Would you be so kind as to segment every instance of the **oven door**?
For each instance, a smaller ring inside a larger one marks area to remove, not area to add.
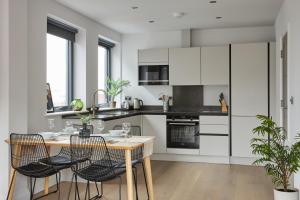
[[[195,149],[199,149],[199,122],[195,122],[187,121],[186,122],[182,121],[177,121],[179,122],[173,121],[168,121],[167,124],[167,148],[174,148]]]

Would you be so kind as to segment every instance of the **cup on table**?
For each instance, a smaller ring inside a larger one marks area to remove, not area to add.
[[[123,122],[125,123],[122,123],[122,129],[124,133],[125,136],[127,137],[131,136],[128,134],[130,133],[131,125],[131,124],[127,122]]]

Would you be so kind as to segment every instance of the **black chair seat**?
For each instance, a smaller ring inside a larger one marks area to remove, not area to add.
[[[40,160],[40,162],[42,162],[46,164],[57,166],[65,166],[63,167],[68,168],[72,165],[76,164],[78,162],[82,162],[86,160],[86,159],[77,160],[73,160],[73,162],[69,156],[59,155],[55,155],[57,156],[52,156],[48,158]]]
[[[126,172],[126,169],[121,167],[116,167],[112,168],[103,166],[104,165],[93,164],[91,165],[78,171],[77,172],[78,176],[82,178],[90,181],[99,182],[107,181],[115,178],[115,177],[120,175]]]
[[[60,167],[56,167],[50,166],[40,162],[34,162],[23,166],[21,166],[16,169],[19,173],[24,175],[27,176],[35,178],[41,178],[51,176],[57,173],[58,173],[61,168]]]

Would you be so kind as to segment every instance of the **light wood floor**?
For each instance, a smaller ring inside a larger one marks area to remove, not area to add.
[[[214,164],[192,163],[156,161],[152,161],[152,168],[154,185],[154,189],[156,200],[273,200],[272,188],[272,184],[269,177],[266,176],[263,168],[259,167],[234,165],[222,165]],[[112,181],[104,184],[104,195],[103,200],[118,200],[118,181]],[[139,200],[146,200],[146,192],[141,169],[139,169],[138,177],[138,182]],[[64,181],[61,185],[61,199],[66,199],[70,183]],[[123,176],[122,195],[122,199],[126,200],[126,178]],[[58,195],[56,193],[42,199],[57,200]],[[84,200],[85,184],[80,184],[80,190],[82,194],[82,198]],[[95,191],[93,185],[91,185],[92,191]],[[74,200],[73,196],[69,199]],[[74,194],[74,190],[72,190],[72,194]]]

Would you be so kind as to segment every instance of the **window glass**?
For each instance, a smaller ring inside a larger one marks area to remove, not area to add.
[[[69,50],[68,45],[69,41],[60,37],[55,36],[51,34],[47,34],[47,81],[50,85],[54,107],[67,106],[69,105],[68,92],[68,62]]]
[[[98,46],[98,89],[102,89],[106,90],[106,86],[107,78],[109,74],[108,71],[110,66],[109,65],[109,51],[106,47],[100,46]],[[107,103],[107,98],[105,94],[101,92],[99,92],[98,95],[98,104],[102,105]]]

